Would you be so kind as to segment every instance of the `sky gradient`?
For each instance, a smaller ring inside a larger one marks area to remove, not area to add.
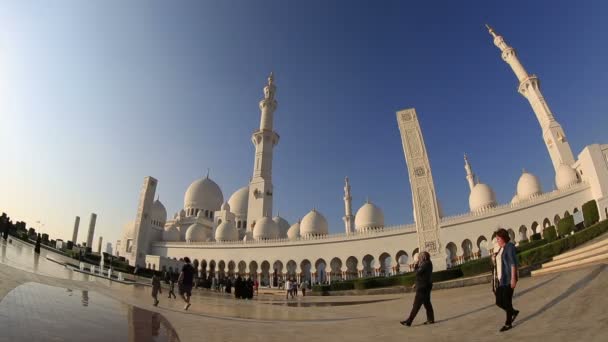
[[[75,215],[82,217],[78,241],[84,241],[91,211],[98,214],[95,242],[100,235],[113,244],[121,235],[122,225],[135,217],[139,190],[146,175],[159,179],[158,193],[170,216],[183,207],[183,196],[189,184],[207,173],[221,186],[225,200],[251,178],[254,152],[250,136],[259,124],[258,102],[269,71],[275,72],[278,106],[275,116],[275,129],[282,138],[274,151],[274,209],[291,223],[315,207],[328,218],[331,233],[343,232],[343,178],[350,176],[355,212],[368,198],[384,210],[386,225],[413,223],[411,194],[395,113],[399,109],[416,107],[432,167],[437,195],[447,216],[468,212],[468,188],[463,167],[463,154],[467,152],[475,173],[495,190],[500,204],[511,201],[522,167],[540,177],[545,192],[554,189],[554,172],[535,117],[526,100],[517,93],[517,81],[483,25],[489,23],[514,47],[527,70],[539,76],[546,100],[567,134],[575,156],[589,143],[608,143],[608,74],[607,57],[608,5],[600,1],[509,2],[504,8],[493,2],[426,2],[316,1],[298,3],[281,1],[97,1],[17,1],[0,3],[0,207],[15,220],[23,220],[55,238],[70,239]]]

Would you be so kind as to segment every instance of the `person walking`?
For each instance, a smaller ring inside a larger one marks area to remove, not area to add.
[[[304,280],[301,283],[300,288],[301,286],[302,296],[306,296],[307,282],[308,281]]]
[[[184,260],[185,264],[183,266],[180,274],[178,280],[178,291],[180,295],[185,302],[184,310],[188,310],[191,305],[190,300],[193,283],[194,273],[194,269],[189,258],[185,256]]]
[[[157,274],[158,273],[154,272],[152,278],[151,283],[152,281],[152,296],[154,300],[154,306],[158,306],[159,301],[158,298],[158,293],[162,294],[160,278]]]
[[[292,289],[291,286],[291,280],[289,279],[287,279],[286,283],[285,281],[286,298],[287,299],[289,299],[289,296]]]
[[[176,296],[174,291],[175,285],[176,282],[178,277],[176,273],[172,272],[170,273],[168,273],[169,285],[169,295],[168,297],[170,300],[172,295],[175,300],[176,298]]]
[[[516,251],[515,245],[510,241],[510,237],[507,230],[500,228],[496,233],[496,241],[499,248],[497,252],[492,254],[492,261],[494,265],[493,279],[496,305],[505,311],[506,315],[505,324],[498,331],[503,332],[511,329],[513,322],[519,313],[519,311],[513,308],[512,301],[514,290],[518,281],[518,273]]]
[[[426,312],[427,320],[424,324],[434,324],[434,311],[431,303],[432,275],[433,266],[428,252],[424,251],[419,254],[419,261],[415,264],[416,280],[415,284],[416,294],[411,312],[408,318],[400,323],[405,326],[410,326],[415,318],[421,306],[424,305]]]

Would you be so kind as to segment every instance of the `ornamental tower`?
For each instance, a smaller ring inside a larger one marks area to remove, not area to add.
[[[262,217],[272,215],[272,198],[273,194],[272,175],[272,169],[273,147],[279,143],[279,135],[273,131],[273,116],[277,106],[277,102],[275,99],[276,86],[274,84],[274,78],[272,72],[268,78],[268,82],[264,89],[264,98],[260,101],[259,106],[261,113],[260,127],[252,136],[252,142],[255,148],[255,156],[254,161],[253,176],[249,184],[249,192],[247,221],[249,225],[248,231],[252,231],[256,221]]]
[[[345,211],[345,215],[343,218],[345,225],[345,230],[346,234],[354,233],[354,229],[353,225],[354,221],[354,217],[352,214],[352,203],[351,188],[349,182],[349,178],[345,177],[344,197]]]
[[[464,156],[465,165],[464,166],[466,173],[466,178],[468,182],[471,192],[476,184],[475,181],[475,175],[472,171],[472,168],[469,162],[466,153]]]
[[[541,126],[543,138],[548,150],[555,170],[557,170],[561,164],[571,165],[575,162],[571,149],[561,126],[555,119],[540,90],[540,80],[534,75],[529,75],[519,60],[514,49],[507,44],[502,36],[496,33],[492,27],[485,25],[494,39],[494,44],[502,51],[502,58],[512,69],[519,81],[518,91],[528,100]]]

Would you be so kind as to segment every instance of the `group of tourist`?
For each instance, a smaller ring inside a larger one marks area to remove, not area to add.
[[[492,254],[493,271],[492,286],[495,297],[495,304],[506,312],[506,317],[504,325],[500,328],[500,332],[510,330],[515,319],[518,315],[519,311],[513,308],[512,301],[514,290],[518,281],[518,275],[516,251],[515,245],[510,241],[510,237],[507,230],[501,228],[496,233],[496,239],[499,250]],[[431,303],[432,277],[433,266],[428,252],[424,251],[419,254],[419,258],[415,265],[416,279],[415,285],[416,293],[412,309],[407,319],[399,323],[409,327],[412,323],[422,305],[424,305],[426,311],[427,319],[424,324],[434,324],[435,320],[433,307]]]
[[[165,272],[164,279],[169,282],[169,294],[168,298],[176,298],[174,291],[175,284],[177,283],[178,287],[178,293],[185,303],[184,310],[188,310],[191,305],[190,300],[192,288],[194,284],[194,280],[195,268],[191,265],[189,257],[185,257],[184,260],[185,263],[182,268],[177,278],[175,273],[169,273]],[[158,298],[158,294],[162,294],[161,281],[159,274],[159,272],[154,272],[151,280],[152,286],[152,296],[154,300],[153,306],[158,306],[159,302]]]
[[[290,278],[285,282],[284,287],[286,291],[286,299],[289,299],[290,295],[291,297],[292,298],[297,297],[298,293],[298,286],[301,290],[304,297],[306,294],[306,290],[308,286],[308,282],[305,280],[299,284],[292,278]]]
[[[234,284],[235,290],[235,298],[240,299],[252,299],[256,288],[255,283],[249,275],[246,280],[239,275],[235,280]]]

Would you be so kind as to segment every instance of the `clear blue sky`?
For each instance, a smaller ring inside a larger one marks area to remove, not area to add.
[[[433,170],[437,194],[448,216],[468,211],[468,187],[464,177],[463,153],[467,153],[480,180],[493,186],[501,204],[510,200],[523,167],[539,176],[545,190],[553,190],[553,170],[534,115],[526,100],[517,93],[517,79],[501,58],[483,24],[491,23],[517,51],[528,72],[539,75],[546,99],[568,135],[576,156],[586,144],[608,142],[608,74],[607,57],[608,7],[604,2],[539,1],[479,2],[432,1],[424,2],[319,1],[295,2],[277,1],[188,1],[170,2],[150,1],[9,1],[0,3],[0,152],[3,158],[0,176],[0,209],[36,228],[38,220],[53,237],[70,238],[74,215],[82,216],[80,241],[84,240],[90,212],[99,213],[97,234],[114,244],[125,222],[134,218],[140,185],[147,174],[159,179],[158,193],[171,215],[183,206],[183,196],[189,184],[211,169],[211,176],[221,187],[226,199],[252,175],[253,151],[250,136],[260,122],[258,104],[268,72],[275,71],[279,106],[275,116],[275,127],[281,138],[274,159],[275,210],[292,222],[316,206],[328,219],[331,232],[343,232],[343,178],[350,175],[355,211],[368,197],[384,210],[387,225],[413,222],[411,196],[395,111],[414,106],[418,111]]]

